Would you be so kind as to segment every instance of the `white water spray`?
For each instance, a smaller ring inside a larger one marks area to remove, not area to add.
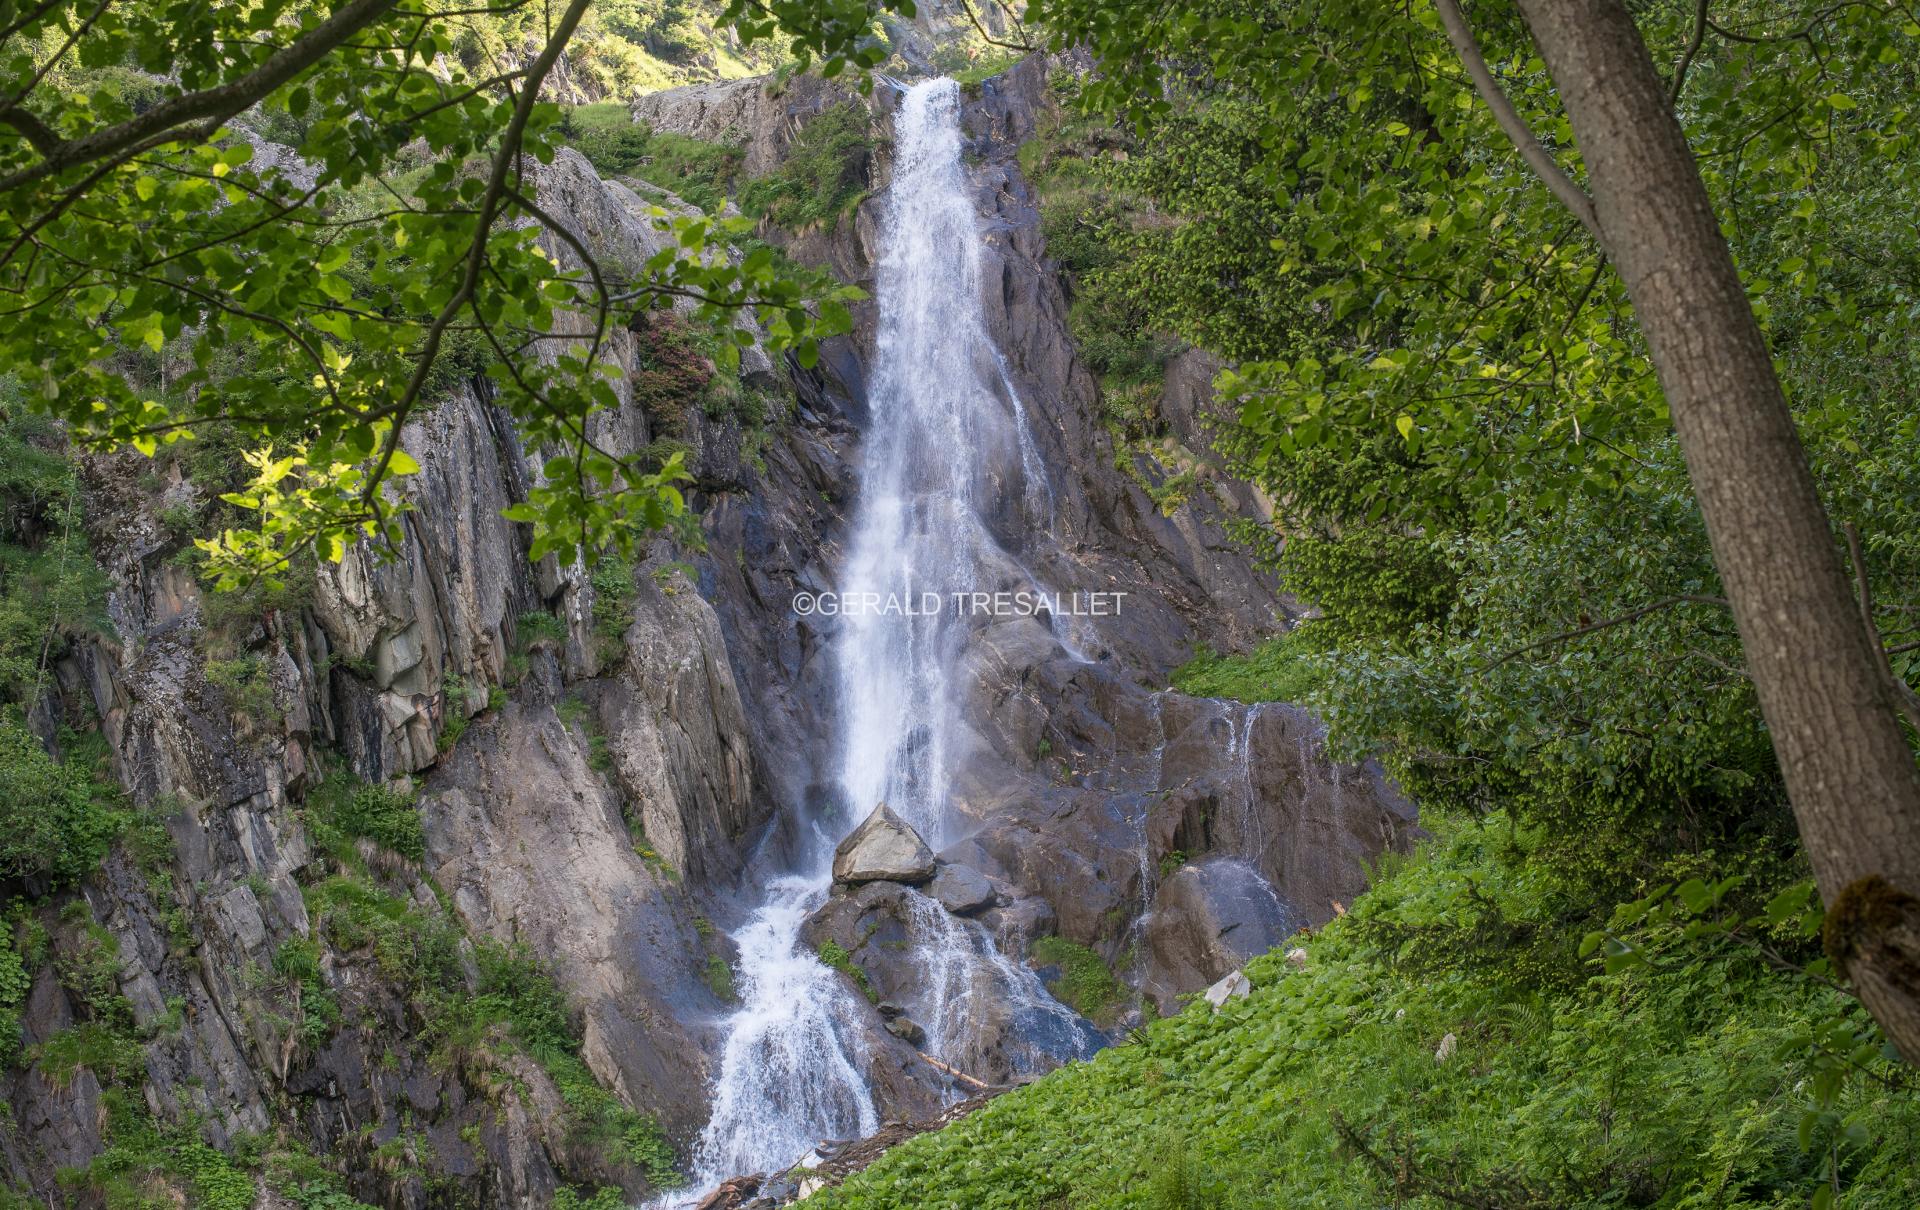
[[[985,519],[1003,499],[1017,499],[1023,521],[1043,525],[1053,514],[1052,494],[1009,374],[986,329],[980,298],[980,236],[962,167],[957,85],[939,79],[913,87],[900,101],[885,247],[875,283],[881,321],[857,506],[840,591],[910,599],[977,590],[982,579],[1020,567],[994,540]],[[799,872],[775,881],[750,921],[734,934],[743,1007],[728,1020],[710,1119],[695,1147],[693,1190],[663,1200],[661,1205],[689,1206],[729,1176],[786,1169],[824,1139],[870,1134],[878,1128],[858,1022],[862,1011],[844,981],[800,944],[801,925],[829,894],[832,837],[808,836]],[[844,615],[836,651],[842,737],[839,781],[852,824],[885,801],[936,847],[948,837],[949,774],[960,738],[953,680],[968,628],[951,609],[927,618],[875,612]],[[1099,1036],[1047,994],[1032,971],[1001,954],[978,922],[957,920],[916,892],[909,907],[923,946],[915,956],[928,976],[912,1007],[926,1018],[931,1054],[962,1046],[988,1000],[1010,1024],[1017,1069],[1091,1053]]]
[[[982,314],[980,236],[962,168],[957,86],[948,79],[918,84],[903,97],[896,123],[895,162],[887,238],[876,281],[881,319],[873,388],[873,420],[863,451],[861,491],[841,590],[920,600],[926,592],[950,602],[953,594],[981,589],[982,569],[1009,562],[982,520],[1017,481],[1023,513],[1051,507],[1042,471]],[[965,622],[950,608],[931,618],[870,611],[846,618],[837,653],[845,731],[840,780],[850,808],[861,815],[883,800],[936,847],[944,841],[949,771],[958,755],[952,671],[966,634]]]

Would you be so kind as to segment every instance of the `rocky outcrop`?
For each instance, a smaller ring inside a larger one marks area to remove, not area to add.
[[[1143,990],[1164,1014],[1177,1010],[1176,996],[1213,983],[1279,944],[1307,921],[1278,897],[1264,876],[1243,859],[1215,856],[1182,866],[1160,886],[1141,928],[1146,969]]]
[[[866,819],[840,842],[835,851],[832,869],[835,882],[850,884],[884,881],[912,884],[923,882],[934,876],[935,866],[933,853],[917,833],[883,803],[876,806]]]
[[[742,147],[743,171],[749,176],[765,175],[781,165],[794,140],[811,118],[836,105],[864,103],[857,93],[844,84],[808,75],[778,83],[768,77],[709,82],[640,96],[630,106],[633,119],[655,131]]]
[[[999,899],[999,894],[990,881],[971,867],[943,861],[939,866],[925,892],[938,902],[945,910],[954,915],[969,915],[995,905]]]

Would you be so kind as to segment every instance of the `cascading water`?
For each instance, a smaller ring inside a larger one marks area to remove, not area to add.
[[[840,591],[845,625],[837,651],[844,731],[840,780],[850,806],[862,813],[883,800],[936,847],[943,839],[955,727],[952,670],[966,631],[951,595],[979,589],[982,567],[1008,562],[982,519],[1002,498],[1006,481],[1019,481],[1023,510],[1045,485],[1018,414],[981,311],[979,233],[962,171],[957,85],[942,79],[918,85],[903,97],[898,114],[888,236],[876,279],[881,320],[873,386],[874,414],[863,452],[861,492]],[[939,613],[911,617],[895,605],[939,604]]]
[[[1010,376],[987,332],[980,299],[980,239],[962,168],[958,87],[948,79],[912,87],[899,102],[890,206],[876,286],[880,323],[858,502],[840,587],[842,626],[836,652],[842,733],[839,783],[854,822],[883,800],[937,847],[948,838],[949,774],[960,738],[953,682],[969,629],[951,597],[1011,575],[1032,580],[994,538],[985,518],[1015,500],[1022,522],[1046,522],[1053,498]],[[784,1170],[820,1140],[872,1133],[879,1125],[866,1075],[858,1006],[843,980],[800,944],[799,930],[830,892],[832,838],[808,829],[796,872],[772,882],[758,911],[734,934],[743,1006],[728,1020],[710,1119],[695,1147],[693,1190],[660,1203],[686,1206],[732,1174]],[[915,893],[909,897],[925,985],[911,1007],[929,1031],[927,1050],[937,1055],[963,1045],[983,1000],[992,1000],[1012,1041],[1007,1048],[1016,1071],[1090,1053],[1101,1039],[1086,1023],[1048,996],[1033,972],[999,952],[984,928]],[[1070,654],[1078,651],[1057,619],[1054,633]]]

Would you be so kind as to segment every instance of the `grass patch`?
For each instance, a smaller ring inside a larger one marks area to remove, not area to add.
[[[1048,982],[1048,988],[1061,1002],[1098,1024],[1110,1024],[1127,999],[1127,992],[1114,977],[1106,962],[1092,949],[1056,936],[1035,939],[1030,951],[1031,960],[1042,965],[1060,968],[1060,974]]]
[[[1172,673],[1172,687],[1191,696],[1225,698],[1249,703],[1272,701],[1300,702],[1310,699],[1325,681],[1327,673],[1324,661],[1330,648],[1309,623],[1265,641],[1245,656],[1221,656],[1202,645],[1190,661]]]
[[[821,943],[817,952],[822,962],[851,979],[870,1002],[877,1003],[879,998],[866,972],[855,963],[847,950],[832,939]]]
[[[563,116],[561,138],[581,152],[604,177],[631,177],[659,187],[710,214],[721,211],[736,182],[744,157],[740,147],[713,143],[675,134],[654,132],[647,125],[633,121],[624,103],[604,102],[568,109]]]

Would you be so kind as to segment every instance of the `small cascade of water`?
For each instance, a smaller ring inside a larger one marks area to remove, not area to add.
[[[817,878],[791,877],[776,880],[768,889],[768,899],[733,937],[739,950],[741,1008],[729,1023],[710,1121],[695,1150],[695,1172],[707,1184],[731,1175],[784,1167],[798,1160],[821,1139],[871,1134],[878,1127],[878,1117],[862,1070],[864,1057],[851,1001],[841,976],[796,945],[801,924],[824,898],[824,886]]]
[[[987,930],[976,921],[956,918],[930,897],[911,891],[905,897],[912,932],[918,940],[920,989],[908,1006],[912,1019],[926,1030],[925,1048],[931,1053],[957,1059],[982,1026],[997,1019],[1002,1025],[999,1045],[1015,1076],[1034,1075],[1066,1059],[1087,1057],[1101,1045],[1101,1037],[1085,1020],[1050,996],[1035,972],[1002,953]]]
[[[1263,813],[1253,781],[1252,753],[1254,732],[1266,703],[1255,703],[1247,707],[1244,723],[1244,734],[1240,741],[1237,754],[1239,779],[1241,854],[1257,868],[1265,857],[1264,825]]]
[[[1160,783],[1164,773],[1164,753],[1168,741],[1164,716],[1164,692],[1155,692],[1149,697],[1150,713],[1158,739],[1151,754],[1149,771],[1144,783],[1147,788],[1142,798],[1137,840],[1140,892],[1140,910],[1132,931],[1136,939],[1144,925],[1155,889],[1155,865],[1151,851],[1151,821],[1154,802],[1162,795]]]

